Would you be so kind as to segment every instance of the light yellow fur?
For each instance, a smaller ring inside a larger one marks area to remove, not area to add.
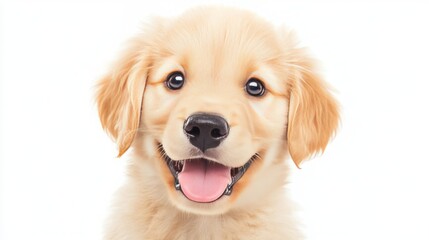
[[[317,152],[323,151],[337,126],[339,116],[336,104],[325,84],[314,71],[312,61],[302,49],[296,47],[296,41],[290,33],[278,31],[270,24],[249,12],[221,7],[196,8],[175,19],[156,19],[144,32],[133,39],[128,49],[109,74],[100,81],[97,96],[100,118],[104,127],[117,142],[120,156],[131,147],[128,183],[117,193],[115,209],[108,221],[105,239],[207,239],[215,240],[238,239],[268,239],[297,240],[302,238],[293,215],[293,205],[285,195],[283,187],[289,171],[286,162],[287,156],[291,156],[296,165]],[[259,154],[245,175],[235,185],[231,196],[225,196],[212,203],[194,203],[173,188],[173,178],[159,152],[159,144],[163,145],[166,153],[173,159],[188,159],[193,148],[183,133],[183,121],[194,112],[209,112],[219,114],[227,120],[231,128],[229,135],[219,147],[207,150],[207,155],[223,165],[237,167],[244,165],[255,153]],[[267,92],[263,97],[258,98],[246,95],[244,89],[245,82],[253,76],[264,82]],[[183,72],[186,80],[183,89],[173,91],[166,88],[164,82],[167,76],[174,71]]]

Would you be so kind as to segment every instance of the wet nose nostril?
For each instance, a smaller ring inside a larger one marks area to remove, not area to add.
[[[200,134],[200,129],[197,127],[195,126],[190,129],[192,130],[186,131],[189,135],[190,135],[194,137],[198,137]]]
[[[212,130],[211,133],[210,133],[213,138],[217,139],[221,138],[225,136],[225,134],[221,134],[221,133],[220,129],[216,128]]]

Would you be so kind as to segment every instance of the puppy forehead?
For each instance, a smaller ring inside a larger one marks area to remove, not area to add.
[[[283,55],[280,40],[271,25],[264,21],[242,13],[236,15],[214,12],[205,16],[183,17],[169,25],[157,39],[162,39],[156,46],[158,53],[163,53],[157,59],[164,63],[158,63],[157,79],[165,75],[165,71],[183,71],[188,76],[196,77],[200,81],[206,79],[211,81],[215,80],[240,79],[244,81],[251,77],[264,77],[272,69],[279,66]],[[263,76],[251,76],[255,73]]]
[[[163,30],[162,36],[156,38],[163,41],[166,52],[170,52],[171,55],[186,54],[193,56],[202,60],[231,60],[244,57],[248,59],[254,58],[263,61],[267,61],[279,55],[279,43],[277,33],[271,24],[245,11],[220,9],[200,9],[200,11],[190,11],[179,17],[171,21]]]

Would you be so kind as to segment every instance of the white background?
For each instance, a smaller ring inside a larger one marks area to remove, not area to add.
[[[253,10],[278,25],[283,23],[296,31],[302,41],[321,62],[322,72],[328,82],[337,89],[337,96],[342,106],[342,127],[324,155],[306,163],[301,170],[295,170],[289,188],[294,198],[301,206],[301,217],[306,225],[305,232],[310,240],[398,239],[429,240],[429,106],[429,5],[423,2],[331,1],[327,2],[295,1],[242,1],[223,1],[223,3]],[[111,194],[121,183],[127,159],[115,159],[115,146],[100,127],[93,98],[95,81],[106,71],[128,37],[138,32],[142,21],[153,15],[174,16],[191,6],[197,1],[30,1],[2,1],[1,10],[1,49],[0,53],[1,93],[0,240],[29,239],[100,239],[103,219],[107,212]]]

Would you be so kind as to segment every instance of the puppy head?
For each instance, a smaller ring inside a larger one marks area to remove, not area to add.
[[[281,34],[268,23],[249,12],[224,8],[200,8],[188,12],[176,19],[159,21],[143,34],[137,37],[111,73],[100,82],[97,99],[102,124],[118,144],[120,156],[132,145],[139,155],[144,155],[142,161],[150,161],[173,204],[182,210],[200,214],[220,214],[265,195],[269,191],[282,185],[284,176],[284,160],[289,152],[297,166],[306,158],[324,149],[337,126],[338,113],[336,104],[322,80],[313,71],[312,60],[298,47],[290,34]]]

